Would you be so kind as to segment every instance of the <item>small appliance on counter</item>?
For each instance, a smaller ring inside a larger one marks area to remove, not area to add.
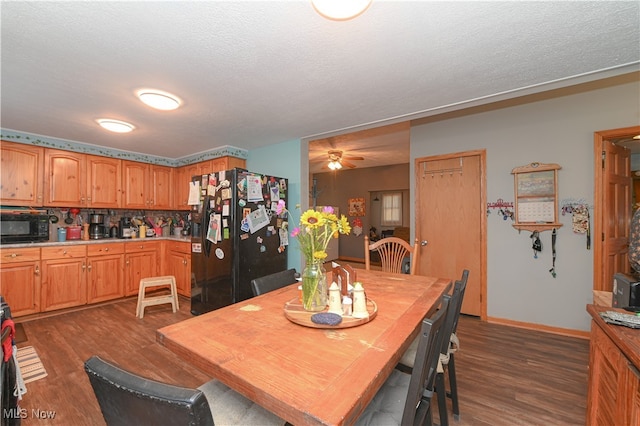
[[[623,308],[631,311],[640,312],[640,279],[637,277],[621,273],[615,273],[613,281],[613,295],[612,306],[618,308]]]
[[[49,215],[42,213],[34,213],[26,212],[4,212],[0,214],[0,242],[4,244],[49,241]]]
[[[105,237],[104,214],[99,214],[93,213],[89,215],[89,224],[90,222],[89,231],[89,239],[100,239]]]
[[[118,238],[131,238],[135,232],[135,228],[133,227],[131,218],[127,217],[122,217],[120,220],[118,230]]]

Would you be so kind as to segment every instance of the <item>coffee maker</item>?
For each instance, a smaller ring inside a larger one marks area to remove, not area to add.
[[[127,217],[121,217],[119,223],[118,234],[118,238],[131,238],[133,234],[135,231],[132,225],[132,223],[131,218]]]
[[[93,213],[89,215],[90,222],[89,231],[89,235],[90,239],[97,239],[104,238],[105,234],[104,218],[104,214],[97,214]]]

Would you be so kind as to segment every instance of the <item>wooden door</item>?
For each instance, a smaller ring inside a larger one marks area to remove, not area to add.
[[[0,182],[1,194],[0,205],[13,206],[29,206],[33,207],[42,206],[43,202],[43,169],[44,149],[40,147],[2,141],[0,148]]]
[[[613,283],[613,275],[617,272],[629,272],[630,268],[628,260],[628,240],[632,209],[631,203],[632,193],[629,150],[615,145],[614,140],[640,134],[640,126],[633,127],[603,131],[594,133],[594,176],[595,180],[592,242],[594,253],[594,280],[593,289],[599,291],[612,291]]]
[[[157,276],[157,260],[158,254],[157,250],[150,252],[149,251],[126,254],[125,269],[126,278],[125,283],[125,296],[134,295],[138,293],[140,280],[144,278]]]
[[[122,193],[121,178],[121,160],[117,159],[99,156],[87,155],[87,183],[88,205],[95,208],[108,208],[112,209],[121,207],[121,197]]]
[[[110,254],[106,255],[88,257],[88,303],[95,303],[118,298],[123,297],[123,278],[124,254]]]
[[[86,206],[86,155],[69,151],[50,149],[45,149],[45,193],[44,206],[70,207],[81,207]]]
[[[198,174],[198,170],[196,165],[188,165],[177,168],[174,173],[174,201],[175,209],[182,210],[189,210],[191,206],[187,205],[189,192],[189,184],[191,181],[192,177]]]
[[[175,277],[177,289],[178,293],[186,297],[190,297],[191,283],[190,276],[191,278],[191,262],[190,255],[180,251],[171,250],[167,254],[166,260],[167,266],[166,275],[171,275]]]
[[[40,262],[40,248],[25,248],[23,249],[4,249],[0,250],[0,292],[4,297],[11,309],[12,316],[16,317],[24,315],[34,314],[40,311],[40,295],[41,285]]]
[[[123,160],[122,165],[123,171],[122,175],[123,179],[122,183],[123,193],[123,208],[134,209],[144,209],[149,208],[148,201],[151,195],[147,193],[146,181],[148,181],[149,169],[149,165],[144,163]]]
[[[470,271],[469,278],[461,312],[466,314],[486,317],[486,237],[485,150],[429,157],[415,159],[416,203],[416,236],[422,243],[418,268],[418,274],[455,279],[460,279],[464,268]]]

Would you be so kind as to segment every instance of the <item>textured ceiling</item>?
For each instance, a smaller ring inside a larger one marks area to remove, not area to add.
[[[1,1],[1,128],[176,159],[224,145],[247,149],[298,139],[314,140],[506,98],[637,70],[640,59],[640,1],[455,2],[374,0],[369,9],[355,20],[343,22],[328,21],[315,13],[309,1],[51,2]],[[132,94],[141,87],[152,87],[175,93],[186,101],[181,110],[160,113],[141,104]],[[130,121],[138,129],[125,135],[104,132],[93,121],[100,116]],[[360,149],[367,160],[383,155],[372,139],[346,151]],[[312,156],[319,155],[312,143]],[[316,144],[331,145],[327,140]]]

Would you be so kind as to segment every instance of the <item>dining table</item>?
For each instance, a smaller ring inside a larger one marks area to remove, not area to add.
[[[362,283],[367,298],[376,308],[375,314],[354,326],[309,326],[293,320],[285,313],[285,305],[295,303],[300,297],[299,283],[292,283],[279,289],[158,329],[156,335],[157,341],[192,365],[292,424],[297,425],[349,425],[355,422],[391,373],[406,350],[419,332],[422,320],[436,309],[441,296],[450,289],[452,279],[357,269],[357,280]],[[327,281],[332,283],[332,273],[327,272]]]

